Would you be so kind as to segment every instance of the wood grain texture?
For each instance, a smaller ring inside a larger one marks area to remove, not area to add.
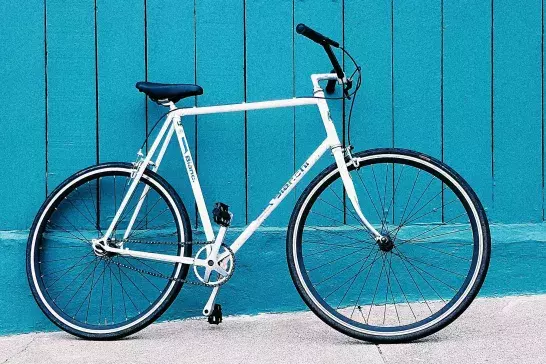
[[[459,172],[470,184],[488,209],[492,202],[493,181],[492,177],[491,78],[492,74],[491,43],[491,2],[478,2],[469,0],[457,4],[444,2],[443,93],[443,151],[444,161]]]
[[[437,1],[424,1],[416,4],[402,1],[394,1],[393,22],[394,27],[393,48],[394,52],[393,59],[394,95],[393,99],[394,115],[394,146],[404,148],[416,150],[440,159],[442,155],[442,140],[441,89],[442,85],[441,72],[441,48],[442,44],[441,33],[442,22],[441,3]],[[427,189],[427,179],[420,179],[424,183],[422,187],[417,186],[415,190],[424,192],[424,201],[435,198],[431,203],[436,205],[441,210],[426,217],[432,221],[440,221],[442,200],[441,187],[432,185]],[[402,214],[404,203],[395,203],[395,214]],[[407,188],[402,180],[400,192]],[[433,177],[427,176],[428,180]]]
[[[344,10],[345,14],[345,47],[352,55],[362,68],[362,85],[358,93],[353,109],[351,128],[352,143],[357,146],[360,150],[381,147],[393,147],[392,92],[392,40],[393,42],[391,3],[386,1],[380,2],[369,0],[358,0],[356,1],[346,1]],[[354,68],[352,61],[345,56],[345,72],[352,72]],[[346,111],[349,112],[349,104]]]
[[[53,1],[47,4],[47,50],[48,54],[47,71],[48,93],[48,176],[48,188],[51,192],[56,186],[73,173],[97,162],[97,118],[95,44],[95,24],[94,3],[70,0],[63,2]]]
[[[495,1],[493,17],[494,37],[494,75],[493,79],[494,105],[493,131],[494,155],[494,207],[493,220],[506,222],[527,221],[538,221],[542,219],[542,182],[541,167],[542,140],[541,129],[542,124],[541,43],[541,1]]]
[[[146,126],[144,95],[138,92],[135,87],[135,83],[144,79],[146,74],[145,55],[145,34],[144,29],[145,17],[144,0],[133,0],[121,3],[108,0],[97,0],[97,50],[98,98],[99,158],[100,162],[125,160],[130,162],[136,158],[136,152],[142,143],[145,136]]]
[[[46,113],[45,90],[44,13],[44,1],[30,1],[28,2],[0,2],[0,14],[3,14],[0,29],[0,79],[4,88],[0,95],[0,115],[1,135],[0,150],[7,160],[0,174],[0,203],[2,210],[0,217],[0,229],[25,229],[29,227],[35,213],[45,197],[46,183],[45,177],[46,165],[45,153],[46,147],[45,140]]]

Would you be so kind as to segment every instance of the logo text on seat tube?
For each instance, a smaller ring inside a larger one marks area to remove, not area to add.
[[[184,157],[190,178],[192,182],[194,182],[196,178],[194,169],[193,164],[191,158],[191,157],[189,154]]]
[[[191,154],[189,152],[189,148],[185,136],[180,139],[182,140],[182,144],[184,148],[183,155],[184,153],[184,161],[185,161],[189,176],[191,180],[193,183],[196,179],[195,171],[193,163],[191,158]]]

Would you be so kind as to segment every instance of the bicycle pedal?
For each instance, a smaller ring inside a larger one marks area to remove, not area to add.
[[[222,309],[220,304],[215,304],[213,309],[211,313],[208,317],[208,323],[217,325],[221,323],[222,321]]]
[[[227,227],[230,225],[232,217],[232,213],[229,212],[229,206],[223,203],[219,202],[215,203],[215,204],[212,212],[214,221],[219,225],[222,226]]]

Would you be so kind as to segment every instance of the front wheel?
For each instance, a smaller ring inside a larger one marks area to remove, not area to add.
[[[477,294],[485,278],[490,258],[490,234],[486,214],[474,191],[457,173],[440,161],[420,153],[401,149],[376,149],[355,154],[356,165],[348,161],[347,166],[355,187],[361,208],[367,218],[386,239],[379,244],[362,224],[345,193],[337,166],[333,164],[313,180],[300,197],[291,217],[287,238],[287,259],[292,278],[300,295],[313,312],[335,329],[355,338],[375,342],[400,342],[418,339],[438,331],[456,319],[470,304]]]

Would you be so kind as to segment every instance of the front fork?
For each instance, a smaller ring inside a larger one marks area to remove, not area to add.
[[[329,109],[325,97],[324,92],[317,82],[321,79],[319,78],[313,79],[314,89],[314,95],[319,98],[318,107],[324,124],[331,149],[333,155],[339,171],[348,197],[361,222],[374,237],[378,244],[383,237],[371,224],[364,215],[360,207],[353,181],[349,174],[345,158],[345,151],[341,144],[336,130],[332,120],[331,119]],[[352,159],[351,162],[355,163]],[[325,79],[330,79],[326,77]]]
[[[345,159],[345,153],[342,147],[340,146],[332,148],[332,152],[336,161],[341,178],[347,195],[357,215],[360,219],[362,224],[373,234],[376,241],[382,238],[382,236],[371,224],[366,218],[361,210],[360,206],[354,185],[353,181],[348,171],[347,165]]]

